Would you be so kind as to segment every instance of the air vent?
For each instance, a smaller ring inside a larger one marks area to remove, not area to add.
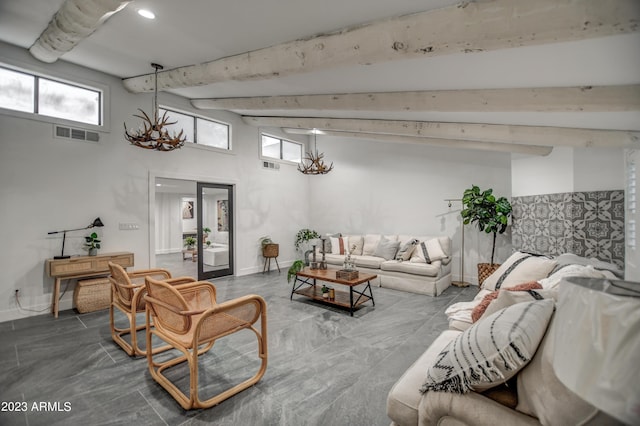
[[[58,125],[54,125],[54,136],[58,138],[70,139],[86,141],[93,142],[99,142],[99,133],[82,129],[72,128]]]
[[[279,170],[280,168],[280,164],[273,162],[267,161],[263,161],[263,167],[264,169],[275,170]]]

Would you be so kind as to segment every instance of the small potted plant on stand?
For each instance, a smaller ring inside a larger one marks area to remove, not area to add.
[[[98,251],[101,247],[101,245],[100,247],[101,241],[98,237],[97,233],[93,232],[89,236],[85,236],[85,245],[88,249],[89,253],[87,254],[90,256],[96,256]]]
[[[478,186],[474,185],[472,187],[464,191],[462,199],[463,207],[461,214],[465,225],[471,223],[477,223],[479,230],[489,234],[493,234],[492,243],[491,259],[489,264],[485,263],[478,263],[478,285],[480,286],[484,280],[496,270],[500,265],[494,263],[494,258],[496,238],[498,233],[502,234],[506,231],[508,224],[508,218],[512,212],[512,207],[508,200],[504,197],[496,198],[493,194],[493,189],[488,189],[482,192]]]

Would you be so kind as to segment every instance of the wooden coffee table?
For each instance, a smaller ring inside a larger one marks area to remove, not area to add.
[[[316,300],[329,304],[348,308],[352,317],[354,308],[370,300],[375,307],[375,302],[373,296],[370,281],[378,277],[377,275],[360,272],[358,278],[347,280],[336,277],[337,269],[311,269],[307,267],[297,273],[292,288],[290,299],[292,300],[294,294],[298,294]],[[322,297],[321,287],[316,285],[318,280],[326,282],[348,286],[349,292],[335,290],[335,297],[333,301]],[[361,291],[354,289],[355,286],[366,284],[365,288]]]

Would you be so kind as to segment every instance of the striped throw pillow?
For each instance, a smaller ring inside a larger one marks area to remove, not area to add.
[[[443,391],[463,394],[469,391],[483,391],[503,383],[516,375],[532,359],[543,336],[554,310],[555,303],[551,298],[516,304],[496,312],[471,326],[445,347],[436,358],[436,362],[427,370],[427,379],[420,390],[423,394],[428,391]]]

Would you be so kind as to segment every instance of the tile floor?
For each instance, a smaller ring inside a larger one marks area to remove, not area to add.
[[[374,287],[375,308],[368,302],[350,317],[347,312],[296,296],[290,301],[290,288],[284,271],[215,280],[219,302],[250,293],[262,295],[268,303],[269,364],[266,374],[258,384],[210,409],[185,411],[158,385],[150,378],[144,358],[130,358],[111,341],[108,323],[108,310],[79,315],[75,310],[62,311],[57,321],[48,315],[0,323],[0,400],[4,410],[27,409],[23,411],[0,411],[0,425],[196,425],[203,424],[228,425],[312,425],[387,426],[390,422],[385,413],[387,393],[393,384],[448,324],[443,310],[453,302],[471,300],[478,289],[451,287],[436,298]],[[210,352],[201,358],[201,379],[208,393],[228,381],[239,381],[253,374],[258,364],[253,355],[256,349],[252,335],[236,334],[219,340]],[[172,373],[184,382],[186,369],[179,367]]]

